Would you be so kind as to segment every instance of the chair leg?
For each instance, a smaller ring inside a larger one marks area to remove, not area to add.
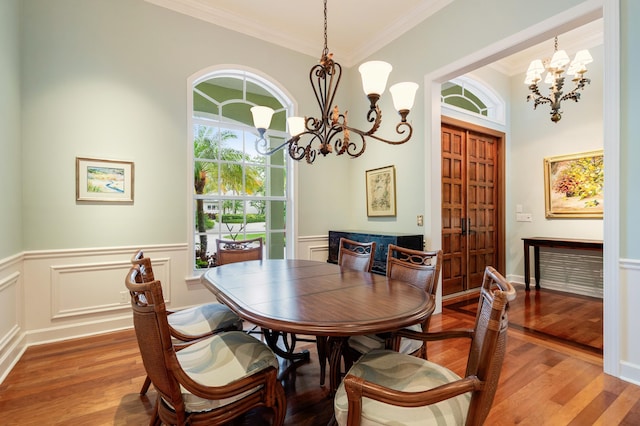
[[[158,395],[155,403],[152,415],[150,421],[149,425],[152,426],[160,426],[163,424],[162,423],[159,416],[159,412],[160,396]]]
[[[147,376],[146,375],[145,381],[140,391],[140,395],[145,395],[147,392],[151,384],[151,381],[149,377]]]
[[[320,385],[323,386],[325,382],[326,371],[327,357],[327,337],[323,336],[316,336],[316,343],[320,368]]]

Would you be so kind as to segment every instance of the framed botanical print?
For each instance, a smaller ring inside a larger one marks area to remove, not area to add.
[[[366,182],[367,216],[373,217],[396,216],[396,197],[395,174],[395,166],[387,166],[385,167],[365,171]]]

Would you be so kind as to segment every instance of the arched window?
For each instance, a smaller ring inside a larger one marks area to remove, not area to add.
[[[442,85],[441,94],[441,102],[444,109],[451,109],[468,113],[486,118],[501,124],[505,124],[505,102],[491,88],[480,82],[467,76],[462,76],[446,82]]]
[[[192,162],[191,166],[193,234],[192,247],[194,269],[215,267],[216,251],[215,240],[219,238],[236,240],[260,237],[264,237],[266,258],[285,258],[287,253],[285,234],[287,227],[287,214],[291,215],[291,208],[287,208],[290,193],[287,174],[288,158],[281,151],[271,156],[263,156],[255,151],[255,142],[258,136],[252,122],[250,107],[257,105],[271,106],[275,111],[270,130],[270,143],[275,146],[284,142],[286,117],[292,106],[288,98],[265,79],[254,73],[242,70],[226,69],[210,72],[193,82],[192,89]]]

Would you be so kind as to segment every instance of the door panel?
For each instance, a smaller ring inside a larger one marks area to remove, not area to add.
[[[442,124],[442,221],[443,261],[443,295],[446,295],[480,287],[486,265],[497,267],[498,215],[498,141],[497,137]]]
[[[443,290],[450,292],[457,292],[462,291],[466,274],[466,239],[462,239],[462,220],[464,216],[465,196],[465,173],[464,132],[451,129],[442,133],[442,218],[443,266]]]

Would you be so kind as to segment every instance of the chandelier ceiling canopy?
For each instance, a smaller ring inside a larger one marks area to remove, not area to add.
[[[418,84],[411,82],[398,83],[390,87],[394,105],[400,116],[400,121],[396,126],[396,133],[401,136],[399,140],[392,141],[375,135],[381,125],[382,113],[377,103],[386,87],[388,77],[392,69],[390,64],[380,61],[372,61],[364,63],[359,67],[363,88],[370,104],[366,119],[372,126],[367,130],[361,130],[348,125],[348,111],[341,113],[337,105],[332,106],[338,89],[342,73],[342,66],[333,60],[333,54],[329,52],[327,45],[327,0],[324,0],[324,48],[319,62],[310,69],[309,77],[320,112],[320,117],[288,117],[287,122],[290,139],[275,148],[270,148],[266,135],[274,110],[265,106],[255,106],[251,108],[254,124],[260,136],[256,143],[256,150],[263,155],[271,155],[285,147],[293,160],[304,160],[311,165],[320,153],[324,156],[334,151],[338,155],[347,154],[355,159],[365,152],[367,137],[393,145],[403,144],[412,137],[413,128],[406,118],[413,106]],[[356,134],[356,142],[352,141],[352,134]],[[306,142],[301,141],[304,135]]]
[[[577,52],[574,60],[570,62],[570,58],[564,50],[558,50],[558,37],[554,38],[554,53],[551,59],[539,60],[532,61],[527,71],[524,83],[529,86],[530,93],[527,97],[527,101],[534,100],[534,110],[538,105],[548,103],[551,107],[551,120],[556,123],[562,118],[561,102],[569,99],[578,102],[580,98],[579,90],[583,90],[586,84],[590,84],[590,79],[583,77],[587,70],[586,65],[594,61],[588,50],[581,50]],[[542,73],[547,72],[544,83],[549,85],[549,96],[542,96],[538,84],[542,79]],[[564,93],[565,74],[572,77],[574,87],[569,93]]]

